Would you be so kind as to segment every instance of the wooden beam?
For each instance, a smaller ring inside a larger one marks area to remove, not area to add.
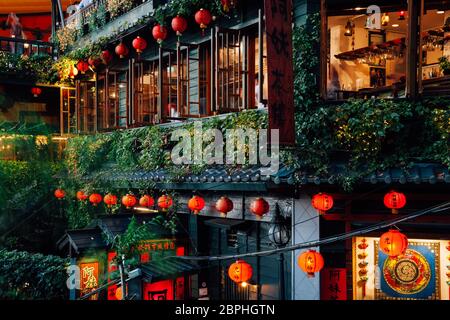
[[[388,221],[402,216],[403,215],[383,214],[328,214],[328,213],[321,216],[324,220],[329,221],[359,222],[375,222]],[[448,224],[450,227],[450,215],[441,214],[439,215],[425,215],[411,220],[404,223],[425,223]]]

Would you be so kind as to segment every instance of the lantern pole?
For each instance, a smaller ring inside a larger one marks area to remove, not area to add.
[[[126,290],[126,286],[124,272],[125,257],[122,253],[122,255],[119,262],[120,281],[121,285],[122,295],[122,300],[125,300],[127,296]]]

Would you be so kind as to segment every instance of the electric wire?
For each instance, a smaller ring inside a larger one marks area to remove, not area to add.
[[[162,259],[169,259],[174,258],[183,260],[204,261],[216,261],[242,258],[260,256],[265,256],[301,249],[316,247],[327,244],[366,234],[375,231],[389,227],[407,221],[412,220],[418,217],[431,213],[439,213],[450,209],[450,201],[429,208],[418,211],[415,213],[411,214],[388,221],[378,223],[368,227],[318,240],[309,241],[281,248],[253,252],[241,254],[216,256],[169,256]]]

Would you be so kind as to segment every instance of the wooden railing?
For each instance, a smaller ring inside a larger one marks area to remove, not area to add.
[[[11,53],[24,54],[29,56],[35,54],[47,54],[51,56],[54,56],[53,44],[48,42],[41,41],[35,40],[29,40],[16,38],[4,37],[0,37],[0,51],[7,52]]]
[[[66,25],[75,24],[80,20],[86,22],[88,17],[90,16],[90,14],[97,10],[98,6],[102,5],[106,5],[106,0],[93,0],[92,4],[89,5],[85,7],[71,15],[66,19]]]

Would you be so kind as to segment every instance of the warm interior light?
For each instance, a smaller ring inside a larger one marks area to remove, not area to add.
[[[151,213],[158,213],[158,210],[151,209],[144,207],[133,207],[134,210],[142,212]]]
[[[244,288],[248,286],[248,283],[244,281],[244,282],[241,283],[241,286]]]
[[[399,24],[392,24],[392,27],[396,28],[399,27]]]
[[[439,14],[443,14],[446,12],[443,10],[437,10],[437,12],[435,13]]]
[[[390,19],[388,14],[386,13],[384,13],[381,19],[381,22],[382,26],[387,26],[389,23]]]
[[[29,44],[27,43],[25,43],[24,46],[25,49],[28,49],[29,48]]]
[[[347,36],[352,36],[353,34],[353,23],[349,20],[348,20],[345,26],[345,28],[344,35]]]

